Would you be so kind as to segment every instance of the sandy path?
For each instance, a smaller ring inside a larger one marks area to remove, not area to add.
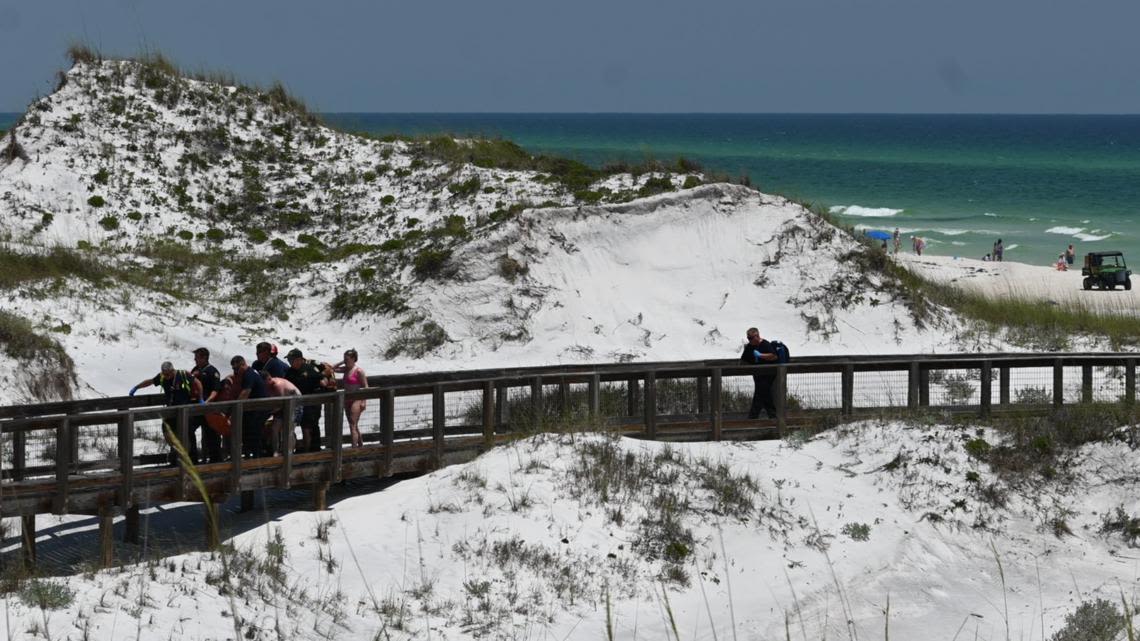
[[[1060,304],[1075,303],[1104,311],[1140,315],[1140,289],[1104,291],[1096,289],[1085,291],[1082,287],[1082,278],[1079,265],[1068,271],[1058,271],[1051,267],[1039,266],[1015,262],[992,262],[946,256],[917,256],[906,253],[901,253],[894,258],[911,270],[935,282],[954,284],[969,291],[981,292],[994,297],[1008,297],[1054,301]],[[1134,282],[1140,280],[1140,276],[1133,275]]]

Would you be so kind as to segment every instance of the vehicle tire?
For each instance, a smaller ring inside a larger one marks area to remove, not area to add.
[[[1124,284],[1124,288],[1126,291],[1130,291],[1132,286],[1130,277],[1126,279]]]
[[[1083,289],[1087,291],[1092,289],[1092,279],[1086,276],[1083,280]]]

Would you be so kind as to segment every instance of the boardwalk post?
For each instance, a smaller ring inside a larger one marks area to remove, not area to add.
[[[999,367],[999,402],[1002,406],[1006,406],[1010,404],[1011,370],[1010,365],[1003,365]]]
[[[920,368],[918,360],[912,360],[909,365],[908,372],[908,384],[907,407],[911,410],[916,410],[920,404]]]
[[[109,568],[113,566],[114,556],[113,523],[114,517],[114,513],[109,507],[105,506],[99,509],[98,516],[100,548],[100,564],[102,568]]]
[[[780,437],[782,438],[786,435],[787,427],[787,380],[788,370],[787,365],[782,364],[777,366],[777,374],[774,385],[774,396],[777,419],[777,426]]]
[[[1082,377],[1082,383],[1081,402],[1087,404],[1093,402],[1093,370],[1091,365],[1082,365],[1081,369]]]
[[[240,502],[239,511],[243,513],[252,511],[255,506],[255,494],[254,490],[242,490],[240,493]]]
[[[697,411],[698,415],[703,414],[709,410],[708,399],[708,377],[699,375],[696,379]]]
[[[123,508],[127,508],[133,504],[133,470],[134,448],[134,412],[128,412],[119,418],[117,429],[118,433],[118,441],[120,484],[118,496],[118,505]]]
[[[929,407],[930,403],[930,371],[928,367],[924,365],[920,365],[919,374],[919,403],[920,407]]]
[[[591,421],[600,424],[600,375],[596,373],[591,375],[588,385],[588,395],[589,417]]]
[[[566,417],[570,415],[570,385],[565,379],[565,377],[560,377],[559,386],[559,409],[561,417]]]
[[[651,439],[656,439],[657,435],[657,415],[656,392],[656,381],[655,372],[651,370],[646,372],[644,384],[645,388],[644,417],[646,436]]]
[[[720,368],[714,368],[711,373],[710,399],[710,414],[712,433],[712,440],[717,441],[722,440],[723,421],[722,414],[722,373]]]
[[[843,368],[841,377],[842,409],[843,416],[851,416],[853,412],[854,365],[850,363],[846,363]]]
[[[384,448],[383,463],[382,468],[384,477],[390,475],[393,462],[394,424],[394,392],[391,388],[383,390],[380,401],[381,423],[381,442]]]
[[[234,407],[230,419],[230,436],[231,474],[230,489],[231,493],[239,491],[241,486],[242,464],[242,426],[244,411],[243,404],[239,402]]]
[[[494,418],[495,414],[494,409],[494,383],[491,381],[484,381],[482,388],[481,418],[482,422],[483,447],[486,451],[494,446]]]
[[[140,531],[140,513],[138,505],[133,504],[126,508],[125,512],[123,541],[135,545],[139,544],[140,539],[139,535]]]
[[[635,376],[631,376],[627,381],[627,416],[637,416],[639,409],[639,379]]]
[[[342,478],[343,452],[343,436],[345,417],[345,390],[338,390],[334,399],[331,404],[332,415],[326,423],[330,432],[330,446],[332,450],[332,464],[331,477],[334,482],[340,482]]]
[[[432,411],[432,427],[434,468],[437,469],[443,466],[444,444],[444,433],[446,422],[446,414],[445,395],[441,385],[437,384],[433,386]]]
[[[496,429],[502,431],[506,425],[506,413],[509,403],[509,396],[507,384],[499,381],[496,386],[495,423]],[[515,418],[512,416],[512,423]]]
[[[12,478],[17,481],[24,480],[25,476],[26,456],[26,432],[21,430],[12,434]]]
[[[189,456],[190,449],[189,437],[189,406],[182,406],[177,409],[174,434]],[[181,501],[186,499],[186,488],[189,478],[188,471],[180,458],[171,446],[172,454],[176,457],[173,462],[178,465],[179,482],[175,489],[175,497]]]
[[[1131,405],[1135,404],[1136,396],[1136,370],[1137,360],[1134,358],[1128,358],[1125,362],[1125,400],[1126,404]]]
[[[285,401],[282,413],[282,428],[275,445],[282,454],[283,459],[279,484],[281,488],[287,489],[291,487],[291,481],[294,451],[295,430],[294,417],[298,408],[298,396],[288,396]]]
[[[66,514],[68,509],[68,481],[71,453],[71,442],[70,435],[71,427],[69,418],[63,417],[59,421],[56,431],[56,488],[53,498],[52,514]]]
[[[330,484],[328,481],[322,481],[314,484],[313,505],[313,511],[323,511],[327,510],[327,494]]]
[[[208,551],[213,551],[219,548],[220,542],[220,507],[218,502],[213,500],[203,501],[205,524],[206,547]]]
[[[35,528],[36,514],[21,514],[21,548],[23,563],[25,568],[30,569],[34,567],[36,563],[36,553]]]
[[[1054,360],[1053,371],[1053,405],[1058,407],[1064,404],[1064,378],[1063,359],[1058,358]]]
[[[544,422],[543,403],[543,384],[541,376],[536,376],[532,378],[530,387],[532,420],[529,429],[536,430],[540,429]]]
[[[981,370],[980,391],[980,414],[982,418],[988,418],[991,416],[992,404],[992,361],[987,359],[982,362]]]

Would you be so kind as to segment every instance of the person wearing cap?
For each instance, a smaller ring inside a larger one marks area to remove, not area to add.
[[[222,379],[219,370],[209,362],[210,354],[209,350],[203,346],[193,350],[195,366],[190,372],[192,376],[198,380],[202,387],[202,393],[205,402],[212,402],[216,399],[222,388]],[[196,432],[200,427],[202,432],[202,450],[205,456],[205,460],[212,463],[222,461],[221,436],[207,425],[205,415],[191,418],[191,453],[197,462],[197,442]]]
[[[331,375],[331,366],[311,360],[305,359],[301,350],[294,348],[286,355],[290,368],[284,377],[305,395],[318,394],[335,390],[335,380]],[[301,419],[302,441],[298,451],[319,451],[321,446],[320,424],[321,408],[320,404],[304,405]]]
[[[170,406],[184,405],[202,401],[202,385],[191,373],[184,370],[176,370],[171,362],[167,361],[160,364],[160,373],[151,379],[145,379],[130,389],[129,395],[134,396],[138,389],[154,385],[162,388],[165,396],[165,405]],[[191,442],[188,444],[192,460],[196,458],[197,448],[191,435]],[[177,452],[172,448],[168,456],[170,464],[175,464],[178,460]]]
[[[251,364],[251,368],[258,372],[267,371],[274,377],[279,378],[285,377],[288,367],[285,362],[278,358],[278,351],[276,346],[268,342],[260,342],[255,347],[257,359]]]
[[[255,458],[263,456],[262,439],[262,432],[269,417],[269,412],[263,409],[245,409],[242,413],[241,432],[243,457]],[[243,356],[235,355],[231,360],[231,365],[233,372],[234,384],[240,391],[237,395],[237,400],[252,400],[267,397],[267,390],[262,376],[251,368]]]

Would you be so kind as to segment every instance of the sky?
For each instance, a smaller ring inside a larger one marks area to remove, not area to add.
[[[0,0],[0,60],[4,60],[0,112],[22,112],[31,100],[52,90],[54,72],[69,65],[65,53],[69,43],[83,42],[111,57],[158,50],[187,70],[227,71],[244,82],[266,85],[278,80],[319,112],[617,112],[1140,113],[1140,3],[1130,0],[715,0],[700,2],[669,0],[453,0],[296,2],[292,0],[246,0],[177,2],[133,0]]]

